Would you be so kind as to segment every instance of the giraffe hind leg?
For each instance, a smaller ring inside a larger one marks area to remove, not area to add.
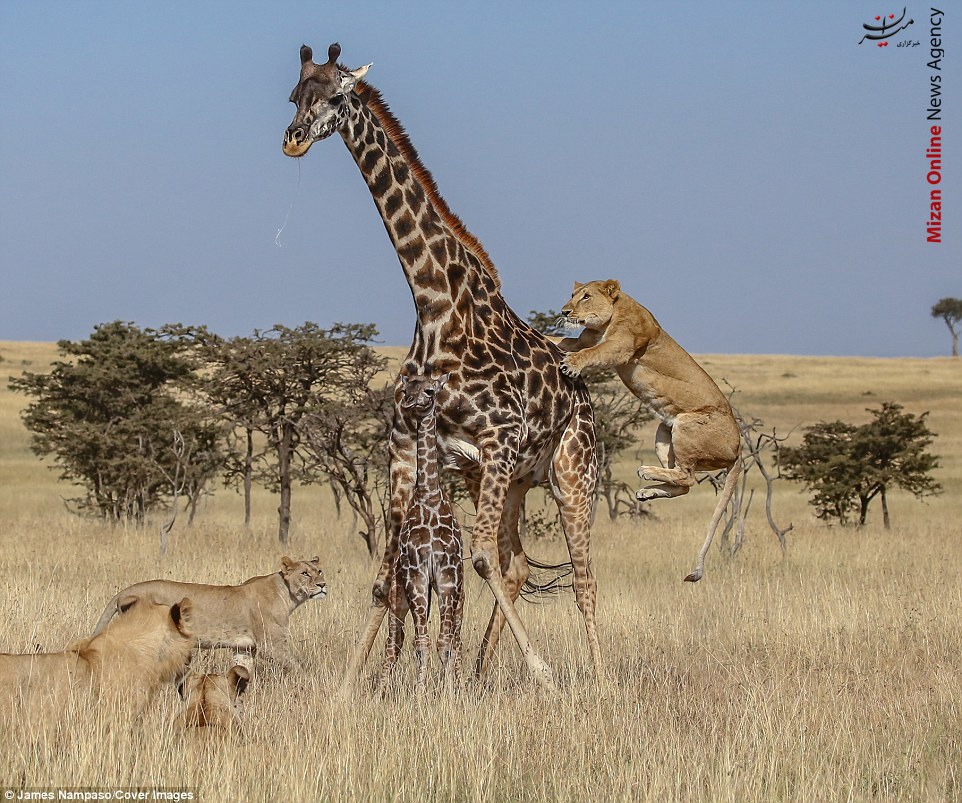
[[[576,601],[584,620],[590,655],[596,676],[601,676],[605,670],[598,637],[595,617],[596,599],[596,583],[590,567],[590,531],[597,474],[594,427],[590,407],[585,399],[575,413],[555,452],[549,472],[553,494],[558,504],[574,576],[573,581]]]

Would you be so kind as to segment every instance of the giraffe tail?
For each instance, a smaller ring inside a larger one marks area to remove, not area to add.
[[[694,570],[684,578],[684,582],[697,582],[703,577],[704,562],[718,525],[725,510],[733,497],[738,480],[742,472],[741,452],[739,451],[738,457],[729,470],[723,490],[716,504],[703,546],[697,557]]]
[[[570,561],[556,564],[547,564],[532,558],[528,557],[527,562],[530,567],[536,570],[537,579],[533,579],[530,575],[523,585],[520,592],[523,599],[529,602],[540,602],[542,597],[557,594],[574,586],[571,580],[565,582],[565,578],[570,577],[573,573],[573,568]]]

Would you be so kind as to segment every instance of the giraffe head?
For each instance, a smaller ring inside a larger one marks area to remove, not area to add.
[[[446,373],[435,378],[421,375],[411,376],[402,376],[402,395],[399,406],[404,409],[413,409],[417,415],[425,415],[430,412],[434,405],[437,395],[451,375]]]
[[[370,68],[369,64],[352,71],[340,67],[336,62],[341,50],[339,44],[335,43],[329,46],[327,62],[319,65],[313,62],[313,54],[310,47],[302,45],[300,49],[301,70],[299,81],[291,93],[290,101],[298,107],[291,124],[285,132],[283,150],[286,155],[293,157],[303,156],[314,142],[325,139],[346,122],[348,106],[345,98]]]

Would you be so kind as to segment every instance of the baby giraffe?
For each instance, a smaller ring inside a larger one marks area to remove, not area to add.
[[[404,619],[409,607],[414,621],[416,659],[418,664],[417,691],[423,693],[427,672],[427,654],[430,642],[427,629],[432,591],[437,594],[440,620],[437,648],[444,666],[446,686],[451,689],[460,684],[461,662],[461,631],[463,603],[462,537],[459,525],[440,485],[440,463],[437,443],[435,399],[450,375],[446,374],[434,379],[424,376],[402,377],[401,408],[411,412],[417,418],[417,471],[412,500],[399,534],[399,551],[389,598],[389,625],[381,683],[386,686],[400,653],[404,637]]]

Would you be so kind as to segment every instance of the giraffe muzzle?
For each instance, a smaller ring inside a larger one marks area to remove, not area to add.
[[[290,157],[299,157],[305,154],[312,144],[312,140],[310,139],[307,126],[301,124],[289,127],[285,133],[283,148],[283,152]]]

